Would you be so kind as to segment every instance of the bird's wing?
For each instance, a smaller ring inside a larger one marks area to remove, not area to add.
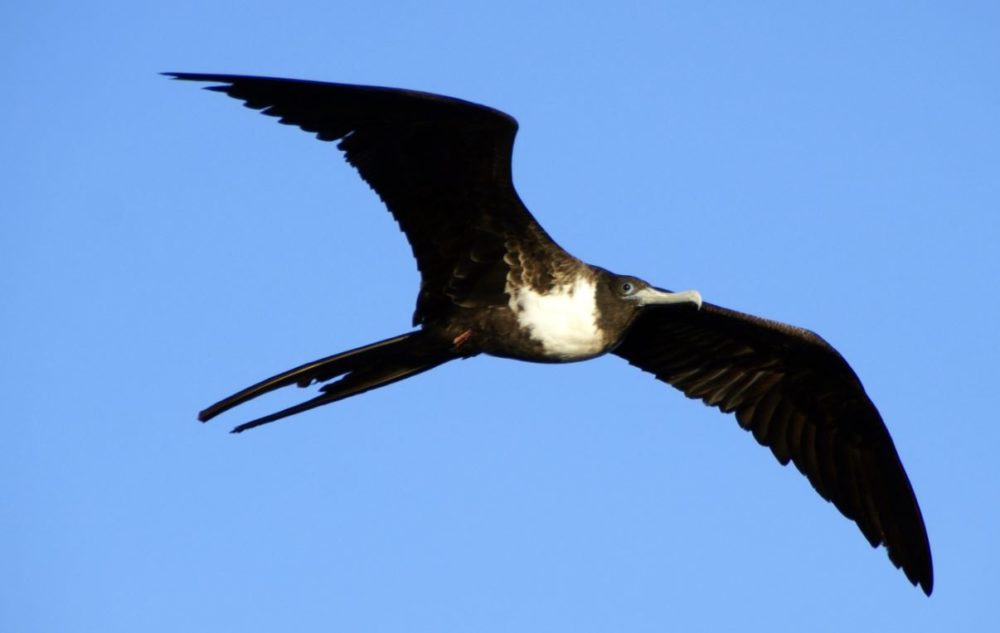
[[[844,515],[855,521],[872,546],[885,543],[890,560],[929,595],[933,584],[932,560],[927,535],[919,506],[886,426],[853,370],[836,350],[817,335],[809,331],[707,304],[697,311],[665,307],[645,308],[614,353],[636,366],[709,405],[735,414],[740,426],[751,432],[759,443],[769,447],[783,465],[792,460],[823,498],[833,502]]]
[[[514,188],[511,175],[511,154],[518,123],[510,116],[493,109],[462,100],[407,90],[273,78],[213,74],[165,73],[176,79],[217,83],[209,88],[243,101],[245,105],[316,135],[322,141],[336,141],[348,160],[388,207],[409,241],[423,280],[414,324],[430,319],[443,302],[474,303],[478,300],[495,301],[504,295],[506,244],[512,237],[523,244],[552,242],[523,205]]]

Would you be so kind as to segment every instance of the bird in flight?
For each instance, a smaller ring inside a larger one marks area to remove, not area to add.
[[[785,466],[792,461],[820,495],[856,523],[871,546],[885,545],[890,561],[929,596],[934,583],[928,536],[914,492],[884,422],[853,370],[835,349],[811,331],[705,303],[697,291],[670,292],[633,277],[587,264],[560,248],[520,201],[512,182],[511,157],[517,122],[503,112],[459,99],[408,90],[274,78],[216,74],[165,73],[174,79],[212,83],[207,87],[337,145],[394,216],[411,247],[421,278],[413,321],[416,330],[299,366],[257,383],[204,409],[198,416],[204,422],[240,404],[283,386],[325,383],[313,399],[234,427],[236,433],[414,376],[449,361],[484,354],[527,361],[553,363],[580,361],[611,353],[704,403],[729,413]]]

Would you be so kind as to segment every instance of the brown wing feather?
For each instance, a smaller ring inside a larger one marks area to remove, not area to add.
[[[523,244],[552,242],[518,198],[511,179],[511,154],[518,123],[510,116],[487,107],[457,99],[409,90],[273,78],[211,74],[167,73],[177,79],[218,83],[208,88],[241,100],[249,107],[315,134],[322,141],[336,141],[348,160],[385,203],[409,241],[423,280],[413,324],[431,321],[456,302],[465,305],[502,300],[507,269],[504,260],[507,242],[513,237]]]
[[[933,585],[932,561],[924,523],[916,498],[890,436],[879,413],[851,368],[835,349],[813,332],[707,304],[698,311],[648,307],[636,320],[615,353],[685,393],[725,412],[734,412],[741,427],[751,432],[758,443],[769,447],[782,465],[792,461],[820,494],[856,523],[871,545],[886,544],[890,560],[929,595]]]

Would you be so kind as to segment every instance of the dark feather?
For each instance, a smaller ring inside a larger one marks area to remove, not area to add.
[[[353,396],[413,376],[460,357],[460,355],[425,331],[417,331],[351,350],[302,365],[255,384],[208,407],[199,414],[199,420],[205,422],[238,405],[280,388],[294,384],[303,387],[340,377],[338,381],[322,386],[321,395],[299,404],[237,426],[232,431],[238,433],[304,411]]]
[[[166,73],[176,79],[219,83],[208,88],[244,101],[247,106],[314,134],[322,141],[336,141],[348,160],[388,207],[408,239],[422,277],[413,324],[427,323],[448,311],[453,300],[466,307],[497,301],[504,293],[507,245],[514,238],[521,248],[554,244],[520,201],[511,180],[511,154],[518,123],[510,116],[494,109],[458,99],[408,90],[273,78],[215,74]]]
[[[511,153],[518,124],[497,110],[457,99],[406,90],[233,75],[167,73],[178,79],[216,83],[208,88],[244,101],[246,105],[336,144],[394,215],[410,244],[422,277],[414,320],[423,330],[309,363],[256,384],[204,410],[199,417],[204,421],[238,404],[280,387],[330,381],[315,398],[237,427],[237,432],[401,380],[453,359],[482,353],[545,362],[573,360],[571,356],[552,355],[516,315],[522,306],[508,295],[508,287],[528,287],[543,295],[578,278],[595,279],[601,346],[625,336],[614,352],[689,395],[730,414],[783,464],[793,463],[820,494],[853,520],[872,545],[885,544],[891,561],[930,594],[933,583],[931,556],[921,513],[888,431],[853,371],[834,349],[812,332],[705,304],[700,311],[663,307],[639,307],[611,290],[612,273],[583,263],[556,246],[521,203],[511,181]]]
[[[662,307],[647,308],[634,323],[614,353],[692,397],[735,414],[741,427],[750,431],[758,442],[770,447],[782,465],[792,461],[824,499],[831,500],[842,513],[855,522],[872,545],[885,544],[891,561],[929,595],[933,585],[931,556],[923,519],[911,486],[886,427],[855,373],[834,348],[810,331],[748,315],[705,303],[699,311]]]

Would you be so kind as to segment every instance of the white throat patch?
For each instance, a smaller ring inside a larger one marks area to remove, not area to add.
[[[511,295],[509,304],[522,328],[527,329],[532,339],[541,343],[545,353],[554,359],[569,360],[588,358],[602,351],[604,347],[604,338],[597,325],[596,288],[593,282],[579,276],[573,284],[554,288],[550,294],[541,294],[528,287],[523,287]]]

